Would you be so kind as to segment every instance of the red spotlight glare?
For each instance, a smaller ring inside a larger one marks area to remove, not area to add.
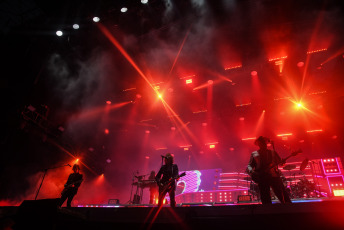
[[[136,98],[138,99],[142,98],[142,95],[138,94],[136,94]]]
[[[202,126],[205,127],[207,126],[207,123],[203,122],[205,123],[202,123]]]
[[[234,151],[234,148],[230,147],[232,148],[229,148],[230,151]]]
[[[210,149],[214,149],[215,147],[215,145],[214,144],[210,144],[209,147]]]
[[[252,71],[251,74],[251,76],[257,76],[257,71]]]
[[[244,121],[246,119],[244,117],[240,117],[239,119],[240,121]]]
[[[337,135],[333,135],[332,138],[333,139],[337,139]]]
[[[149,156],[145,156],[145,160],[146,158],[147,160],[151,158]]]
[[[247,138],[242,138],[242,141],[251,140],[255,140],[257,138],[255,137],[249,137]]]
[[[109,134],[109,130],[107,129],[105,129],[104,132],[105,134]]]
[[[282,134],[278,134],[275,136],[282,137],[287,136],[291,136],[294,134],[290,133],[286,133]]]
[[[146,130],[145,133],[148,134],[151,132],[148,130]]]
[[[297,65],[297,67],[303,67],[304,66],[304,62],[298,62]]]
[[[157,94],[158,98],[160,98],[161,100],[162,96],[161,94]]]
[[[213,84],[213,80],[208,80],[208,84],[211,85]]]
[[[171,127],[171,131],[175,131],[177,129],[175,127]]]
[[[106,100],[106,104],[110,105],[112,102],[108,100],[107,102]]]
[[[187,84],[192,84],[192,79],[186,79],[185,82]]]

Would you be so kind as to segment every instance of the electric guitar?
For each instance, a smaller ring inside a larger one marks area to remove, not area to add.
[[[186,175],[186,172],[184,172],[182,173],[176,177],[173,177],[169,179],[169,180],[164,183],[160,183],[158,184],[159,188],[159,189],[161,192],[162,193],[171,188],[172,184],[172,183],[174,180],[178,180],[181,176],[182,177]]]
[[[270,174],[271,172],[271,170],[276,170],[274,171],[278,174],[279,173],[275,171],[278,169],[274,169],[279,165],[283,165],[290,157],[295,156],[300,153],[302,153],[302,150],[300,149],[298,150],[293,152],[288,156],[286,158],[282,159],[280,163],[276,164],[277,163],[270,163],[268,167],[265,170],[261,171],[257,172],[259,171],[252,170],[254,171],[250,173],[249,174],[251,178],[255,183],[259,183],[261,179],[261,175],[264,174]]]
[[[69,184],[65,184],[64,188],[61,193],[61,195],[62,195],[68,191],[69,189],[74,187],[76,185],[74,184],[80,183],[84,180],[82,179],[80,180],[79,180]]]

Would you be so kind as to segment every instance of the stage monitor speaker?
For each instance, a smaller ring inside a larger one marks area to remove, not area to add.
[[[56,221],[59,208],[58,204],[60,199],[56,198],[57,199],[52,199],[30,200],[24,200],[19,207],[16,218],[15,225],[16,229],[54,229]]]

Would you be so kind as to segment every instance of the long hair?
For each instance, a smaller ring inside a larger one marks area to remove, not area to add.
[[[173,164],[174,162],[174,155],[170,153],[167,153],[165,156],[165,163],[168,164]]]

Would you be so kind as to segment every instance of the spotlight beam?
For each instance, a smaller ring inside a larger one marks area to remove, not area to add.
[[[120,44],[112,35],[107,28],[100,23],[97,25],[100,30],[109,40],[120,52],[132,66],[138,73],[148,84],[154,91],[156,95],[160,95],[159,91],[156,89],[154,87],[149,80],[134,61],[130,56]],[[159,98],[162,102],[164,106],[167,113],[167,114],[171,114],[176,117],[177,120],[179,124],[183,127],[185,126],[184,122],[178,117],[177,118],[176,114],[171,107],[165,101],[162,96],[161,98]],[[190,136],[191,138],[195,140],[196,138],[191,132],[188,128],[186,128],[187,132]],[[183,46],[186,39],[187,35],[186,35],[182,44]]]
[[[169,72],[169,77],[174,68],[176,63],[179,58],[181,52],[184,46],[186,40],[188,36],[191,26],[190,26],[186,33],[186,34],[178,51],[176,58],[175,58],[172,66]]]

